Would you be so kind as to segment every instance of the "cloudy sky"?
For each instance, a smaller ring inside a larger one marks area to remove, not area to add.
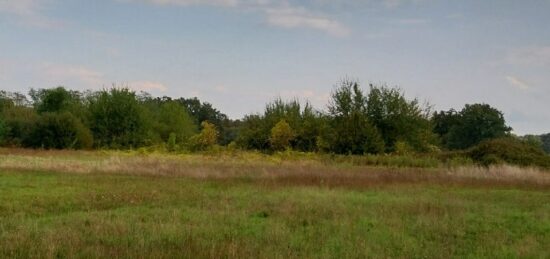
[[[434,105],[436,109],[462,108],[465,103],[481,102],[490,104],[505,112],[506,118],[517,134],[550,132],[550,0],[290,0],[0,0],[0,89],[26,92],[30,88],[44,88],[62,85],[74,89],[99,89],[116,84],[147,91],[155,95],[197,97],[210,102],[233,118],[262,110],[266,102],[276,97],[308,99],[320,110],[325,107],[329,93],[337,82],[345,77],[359,80],[365,86],[372,82],[402,87],[409,97],[418,97]]]

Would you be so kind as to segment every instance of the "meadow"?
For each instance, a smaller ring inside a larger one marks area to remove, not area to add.
[[[100,257],[129,258],[492,258],[550,258],[550,172],[540,169],[502,165],[490,167],[444,164],[426,158],[416,159],[400,157],[336,157],[308,154],[280,153],[272,155],[250,152],[229,152],[194,154],[100,151],[41,151],[22,149],[0,149],[0,257],[17,258],[95,258]]]

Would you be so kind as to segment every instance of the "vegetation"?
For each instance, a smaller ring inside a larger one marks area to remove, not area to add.
[[[404,169],[375,168],[357,164],[350,166],[341,161],[326,163],[326,157],[316,162],[295,156],[264,155],[259,153],[239,152],[228,157],[196,154],[182,155],[139,154],[131,151],[43,151],[0,149],[0,257],[15,258],[75,258],[134,258],[345,258],[386,257],[409,258],[419,257],[438,258],[549,258],[550,229],[549,176],[547,172],[503,166],[494,168]],[[363,159],[370,156],[341,156],[333,159]]]
[[[243,120],[232,120],[211,105],[196,98],[153,97],[146,93],[138,94],[128,89],[120,88],[81,92],[68,90],[62,87],[47,89],[30,89],[30,102],[24,94],[0,91],[0,142],[2,146],[54,149],[136,149],[143,148],[165,150],[171,152],[210,151],[221,146],[233,149],[256,150],[268,153],[290,150],[301,152],[315,152],[336,155],[356,155],[363,156],[379,154],[439,159],[445,164],[448,157],[459,156],[484,165],[489,161],[510,163],[523,166],[546,166],[550,156],[541,155],[541,150],[548,150],[549,136],[526,136],[515,142],[499,145],[510,149],[505,152],[530,152],[524,156],[494,154],[494,149],[486,146],[501,143],[492,139],[513,138],[501,112],[488,104],[467,104],[459,113],[455,110],[432,112],[430,105],[421,105],[418,99],[408,99],[402,90],[382,85],[372,85],[365,91],[356,81],[344,80],[335,87],[326,111],[316,110],[308,103],[303,104],[296,100],[287,101],[279,99],[267,104],[263,113],[246,115]],[[472,149],[483,153],[474,156]],[[523,148],[525,143],[533,148]],[[532,156],[537,159],[526,159]]]

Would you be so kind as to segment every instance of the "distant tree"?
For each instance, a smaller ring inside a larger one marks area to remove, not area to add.
[[[452,128],[456,126],[460,123],[460,114],[452,108],[451,110],[447,111],[442,111],[434,113],[431,119],[434,126],[433,132],[439,136],[442,145],[446,147],[449,145],[448,140],[448,135]]]
[[[34,109],[28,106],[28,102],[24,101],[25,99],[20,94],[16,94],[0,91],[0,117],[4,124],[3,145],[8,146],[20,146],[23,140],[27,138],[33,126],[37,119],[37,115]]]
[[[2,117],[0,117],[0,144],[3,144],[6,132],[7,131],[5,123]]]
[[[448,147],[452,149],[465,149],[473,146],[485,140],[503,137],[509,134],[511,128],[507,126],[502,112],[486,104],[476,104],[468,105],[459,113],[459,122],[451,128],[448,134]]]
[[[151,121],[153,134],[157,142],[162,142],[166,143],[169,139],[171,134],[175,134],[177,144],[184,144],[192,136],[198,132],[198,126],[195,122],[194,118],[191,117],[183,105],[166,97],[162,98],[154,98],[141,96],[140,99],[147,111]]]
[[[322,137],[322,142],[327,142],[331,152],[342,154],[347,154],[382,153],[384,150],[384,142],[377,129],[371,123],[368,118],[367,109],[367,98],[359,87],[358,83],[348,80],[344,80],[334,91],[332,94],[331,100],[328,107],[330,119],[330,129],[327,136]]]
[[[103,90],[90,97],[89,106],[90,119],[89,117],[90,128],[93,134],[96,145],[101,147],[128,148],[143,146],[149,142],[151,138],[150,133],[151,123],[145,109],[137,100],[135,92],[125,89],[113,88],[109,90]]]
[[[316,148],[316,140],[323,128],[321,114],[313,110],[308,103],[303,108],[299,101],[295,100],[287,102],[277,98],[274,102],[267,104],[263,114],[251,115],[246,116],[240,124],[239,135],[236,142],[242,147],[248,149],[267,150],[271,149],[270,136],[271,138],[271,130],[279,121],[284,120],[293,129],[295,136],[289,143],[292,148],[302,151],[314,151]]]
[[[201,125],[202,122],[207,121],[210,123],[214,124],[219,131],[220,135],[219,140],[222,145],[225,145],[229,143],[234,140],[235,133],[231,130],[231,121],[227,116],[215,108],[209,103],[205,102],[201,102],[198,98],[193,98],[188,98],[190,99],[182,98],[175,100],[184,106],[186,110],[195,120],[195,125]]]
[[[531,135],[527,135],[520,137],[520,139],[527,144],[534,147],[539,149],[543,149],[543,143],[540,136]]]
[[[542,147],[546,153],[550,154],[550,133],[539,136],[542,143]]]
[[[270,142],[273,149],[276,150],[282,150],[286,149],[290,147],[290,142],[294,139],[295,135],[294,131],[293,130],[288,123],[284,120],[280,120],[271,130]]]
[[[372,125],[376,127],[383,139],[386,146],[386,151],[391,152],[395,151],[397,142],[403,142],[416,151],[424,152],[429,151],[431,145],[436,143],[436,137],[432,132],[432,125],[429,119],[429,115],[428,108],[423,108],[417,99],[407,100],[402,91],[398,88],[391,88],[384,86],[377,86],[371,85],[367,100],[366,109],[367,118]]]
[[[62,87],[58,87],[50,89],[37,89],[39,90],[32,89],[28,92],[33,101],[33,104],[38,113],[53,112],[61,112],[65,111],[74,112],[81,112],[78,106],[80,106],[80,94],[75,91],[69,91]]]
[[[192,150],[206,150],[212,147],[217,143],[217,139],[219,134],[214,124],[205,121],[201,124],[202,128],[202,129],[200,133],[191,137],[190,141],[190,145]]]
[[[94,141],[89,130],[82,124],[78,118],[67,112],[60,113],[43,113],[36,122],[31,132],[24,141],[25,147],[53,149],[64,149],[68,148],[73,149],[91,148]]]

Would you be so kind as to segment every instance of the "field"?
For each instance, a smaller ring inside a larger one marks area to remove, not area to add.
[[[27,150],[1,149],[0,154],[0,257],[18,258],[37,257],[45,258],[102,257],[131,258],[405,258],[550,258],[550,173],[534,169],[503,166],[490,168],[434,166],[416,167],[364,165],[360,163],[303,157],[269,156],[252,153],[201,155],[142,154],[136,152],[33,151]]]

